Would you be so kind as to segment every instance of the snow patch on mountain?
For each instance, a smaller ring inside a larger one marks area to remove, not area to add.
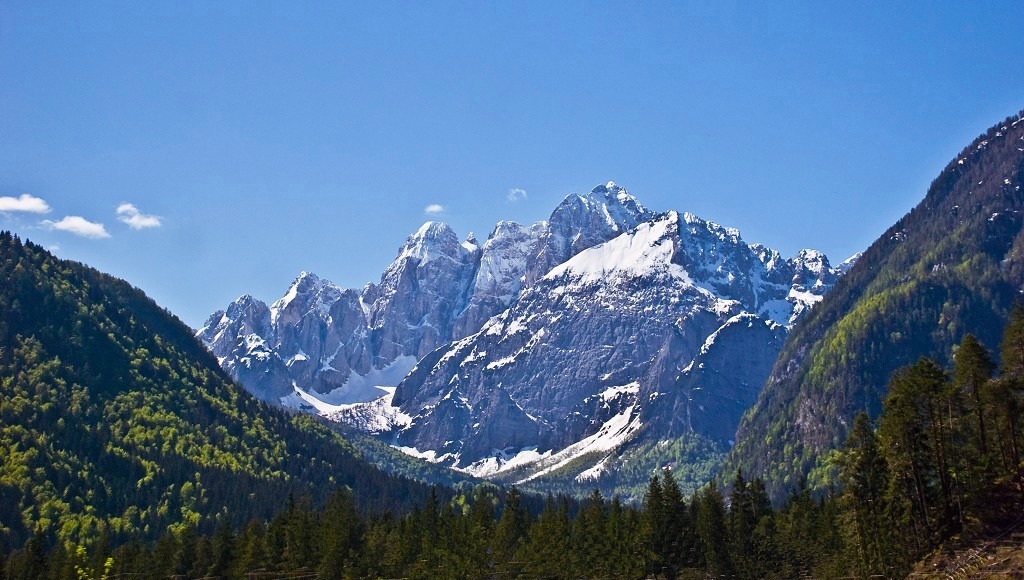
[[[544,278],[549,280],[568,275],[578,279],[582,283],[606,282],[609,276],[629,276],[638,277],[660,270],[665,270],[685,284],[693,284],[685,270],[669,260],[674,252],[673,238],[669,235],[670,229],[678,227],[678,215],[671,211],[667,218],[648,223],[640,224],[632,235],[619,236],[608,242],[580,253],[563,264],[552,269]]]
[[[396,387],[386,387],[382,386],[377,388],[384,392],[383,396],[368,402],[338,405],[326,410],[321,410],[321,414],[332,420],[350,425],[370,434],[390,433],[396,429],[410,425],[413,419],[410,415],[404,413],[392,404]]]
[[[383,368],[372,368],[365,374],[360,374],[355,371],[351,371],[348,378],[342,386],[330,392],[316,395],[318,399],[329,405],[342,405],[372,401],[384,396],[385,387],[392,388],[400,382],[415,366],[417,362],[416,356],[400,356]]]
[[[446,223],[428,222],[407,238],[379,280],[358,290],[344,289],[305,271],[271,307],[246,295],[212,316],[197,334],[236,380],[265,400],[316,413],[381,436],[405,452],[476,475],[526,481],[560,472],[572,462],[578,482],[600,478],[620,449],[643,437],[676,437],[693,432],[721,440],[759,388],[788,329],[829,290],[856,257],[832,269],[823,253],[805,249],[788,259],[768,247],[746,244],[738,231],[684,212],[653,213],[613,181],[585,193],[567,195],[547,219],[529,226],[500,221],[482,245],[471,233],[463,242]]]
[[[608,452],[616,449],[631,439],[643,427],[636,405],[631,405],[604,423],[597,432],[575,443],[556,453],[537,461],[534,465],[537,469],[518,483],[523,483],[543,476],[561,468],[578,458],[594,453]]]

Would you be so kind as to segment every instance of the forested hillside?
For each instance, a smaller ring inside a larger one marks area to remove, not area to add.
[[[829,451],[842,445],[859,410],[877,418],[891,373],[925,355],[945,366],[955,346],[970,332],[990,350],[999,345],[999,333],[1024,283],[1024,190],[1024,123],[1017,116],[997,124],[960,153],[933,182],[924,200],[871,245],[852,269],[836,283],[836,287],[794,327],[755,406],[744,416],[725,473],[738,468],[762,475],[776,491],[794,487],[809,473],[811,486],[821,488],[836,483],[826,460]]]
[[[37,245],[5,232],[0,235],[0,551],[20,547],[37,531],[49,544],[56,540],[87,545],[101,538],[114,544],[127,539],[154,539],[169,528],[212,530],[216,515],[226,513],[236,525],[254,518],[268,518],[284,509],[288,496],[307,496],[317,506],[338,487],[349,487],[362,510],[404,509],[424,501],[427,486],[387,475],[358,458],[342,438],[309,416],[288,414],[259,402],[230,381],[187,326],[128,284],[77,263],[59,260]]]

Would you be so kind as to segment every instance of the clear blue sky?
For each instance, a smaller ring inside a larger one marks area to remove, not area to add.
[[[804,247],[819,248],[837,262],[866,246],[919,200],[945,163],[986,127],[1024,108],[1023,2],[764,3],[698,2],[47,2],[6,0],[0,4],[0,208],[0,226],[134,283],[195,327],[242,292],[276,300],[300,270],[310,270],[350,288],[378,278],[408,234],[431,217],[449,222],[462,237],[473,230],[482,241],[500,218],[530,223],[545,218],[563,196],[614,179],[654,210],[679,209],[741,230],[745,240],[773,246],[789,256]],[[526,191],[525,199],[507,199],[514,188]],[[445,208],[433,217],[424,210],[435,203]]]

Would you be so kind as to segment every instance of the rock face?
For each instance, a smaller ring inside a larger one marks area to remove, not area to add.
[[[820,298],[838,276],[821,253],[806,251],[785,262],[774,252],[744,244],[737,232],[689,215],[669,211],[605,243],[586,249],[548,272],[527,288],[510,308],[487,322],[480,331],[426,356],[398,387],[392,403],[412,420],[396,430],[398,445],[472,472],[494,474],[532,462],[546,469],[560,466],[544,461],[589,438],[591,442],[562,457],[561,465],[598,450],[606,456],[624,444],[644,437],[663,439],[694,433],[721,440],[731,439],[742,412],[754,402],[793,319]]]
[[[570,195],[554,210],[551,219],[527,227],[513,222],[499,222],[481,248],[473,238],[462,242],[448,225],[430,221],[409,237],[377,284],[368,284],[360,291],[343,289],[310,273],[302,272],[282,298],[269,306],[246,295],[211,316],[197,334],[234,378],[263,400],[326,412],[338,405],[374,400],[383,394],[378,385],[396,385],[417,361],[438,347],[477,331],[491,317],[503,311],[516,300],[525,284],[580,251],[609,239],[649,218],[652,214],[622,188],[608,182],[586,195]]]
[[[738,232],[684,213],[653,214],[622,188],[608,182],[586,195],[568,195],[547,220],[530,226],[500,221],[481,247],[473,238],[461,242],[447,225],[430,221],[409,238],[379,281],[359,291],[342,289],[307,272],[299,276],[284,297],[269,307],[247,296],[212,316],[198,333],[232,376],[263,399],[313,411],[381,435],[405,451],[481,475],[500,476],[515,468],[527,479],[566,468],[585,469],[587,478],[598,477],[607,458],[630,444],[696,434],[722,442],[731,440],[742,412],[754,402],[790,327],[833,286],[840,274],[819,251],[805,250],[788,260],[769,248],[744,243]]]

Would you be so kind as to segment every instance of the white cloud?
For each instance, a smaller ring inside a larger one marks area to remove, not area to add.
[[[43,199],[27,194],[23,194],[16,198],[8,196],[0,197],[0,212],[26,212],[42,214],[50,212],[51,208]]]
[[[438,204],[430,204],[423,210],[427,214],[434,215],[439,214],[445,211],[445,209],[442,205]]]
[[[132,228],[136,230],[159,227],[163,226],[159,216],[143,214],[131,203],[123,203],[117,207],[116,212],[118,219]]]
[[[518,188],[513,188],[508,190],[507,199],[511,202],[516,202],[525,200],[527,197],[527,193],[524,189]]]
[[[102,223],[91,222],[79,216],[67,216],[60,220],[55,222],[51,220],[45,220],[41,223],[46,227],[53,230],[65,231],[82,237],[94,239],[102,239],[111,237]]]

